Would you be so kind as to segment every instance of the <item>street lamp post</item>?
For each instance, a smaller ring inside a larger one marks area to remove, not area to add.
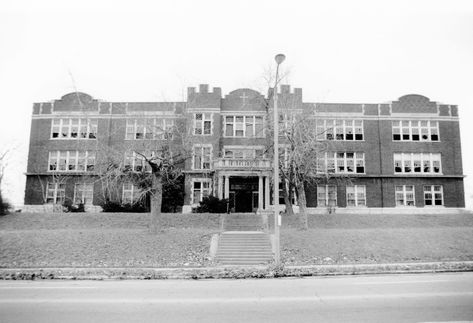
[[[279,66],[285,59],[285,54],[279,54],[275,56],[275,60],[277,64],[275,84],[273,92],[274,102],[274,180],[273,178],[274,186],[274,221],[275,235],[274,239],[275,249],[275,264],[278,265],[280,264],[280,232],[279,228],[280,224],[279,205],[279,142],[279,129],[278,122],[279,124],[278,105],[277,107],[278,99],[278,92],[277,88],[278,84],[278,76]]]

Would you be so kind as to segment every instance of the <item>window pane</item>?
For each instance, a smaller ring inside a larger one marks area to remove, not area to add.
[[[225,135],[229,137],[233,136],[233,124],[227,124],[226,127],[226,131]]]

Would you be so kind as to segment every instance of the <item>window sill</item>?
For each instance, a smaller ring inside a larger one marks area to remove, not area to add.
[[[406,140],[396,140],[392,139],[392,142],[402,142],[419,143],[431,143],[442,142],[439,140],[435,141],[429,140],[420,141]]]
[[[97,138],[50,138],[50,140],[66,140],[64,141],[71,140],[97,140]]]
[[[394,175],[407,176],[441,176],[444,174],[442,173],[394,173]]]

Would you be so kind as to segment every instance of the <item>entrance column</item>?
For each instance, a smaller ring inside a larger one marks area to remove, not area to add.
[[[218,198],[221,199],[223,198],[223,176],[219,175],[218,178]]]
[[[270,201],[270,189],[269,180],[269,176],[265,176],[265,209],[269,209]]]
[[[263,209],[263,176],[260,175],[259,177],[258,190],[258,208],[259,210]]]
[[[229,177],[231,176],[226,175],[224,176],[225,180],[225,189],[224,198],[228,199],[229,197]]]

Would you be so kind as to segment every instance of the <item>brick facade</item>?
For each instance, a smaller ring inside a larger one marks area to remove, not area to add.
[[[271,208],[271,162],[266,155],[257,155],[269,145],[265,130],[261,131],[260,121],[263,120],[263,130],[268,122],[268,111],[272,106],[272,88],[266,96],[250,89],[238,89],[223,96],[220,88],[209,89],[207,85],[200,85],[198,89],[188,88],[187,102],[106,102],[95,99],[84,93],[71,93],[51,102],[34,103],[33,108],[25,197],[25,205],[46,205],[48,183],[61,182],[65,197],[73,199],[77,183],[90,183],[93,187],[93,198],[88,205],[101,205],[104,201],[101,184],[97,179],[108,153],[125,154],[124,149],[132,140],[125,138],[127,126],[133,120],[149,119],[172,120],[174,126],[188,133],[190,144],[201,149],[200,153],[205,155],[210,151],[210,164],[203,164],[195,169],[195,158],[188,159],[184,167],[185,181],[184,211],[190,211],[204,194],[208,194],[235,199],[236,212]],[[368,104],[307,103],[302,101],[302,89],[282,85],[278,94],[281,104],[301,113],[305,111],[318,120],[343,123],[346,130],[356,119],[362,126],[362,140],[342,140],[330,140],[331,148],[334,152],[352,152],[364,154],[364,173],[350,175],[352,185],[362,186],[363,193],[358,198],[363,201],[361,208],[401,208],[400,203],[412,204],[405,208],[424,208],[428,198],[424,190],[436,187],[438,208],[464,208],[464,195],[459,123],[457,106],[436,103],[421,95],[406,95],[390,103]],[[347,186],[332,180],[326,185],[336,185],[336,208],[347,208]],[[67,157],[67,163],[76,165],[65,171],[50,171],[49,156],[57,151],[59,164],[63,155]],[[85,171],[80,170],[81,151],[95,152],[95,166]],[[306,187],[307,207],[326,209],[317,202],[318,187]],[[396,187],[413,191],[413,201],[408,203],[396,195]],[[398,121],[401,132],[408,131],[411,139],[395,140],[392,133]],[[88,128],[75,130],[73,122],[83,125],[88,120],[97,120],[96,132]],[[142,148],[151,149],[157,138],[139,141]],[[60,132],[69,121],[69,134],[53,135],[55,123]],[[395,171],[395,156],[402,156],[402,172]],[[194,122],[202,126],[200,135],[194,132]],[[439,157],[441,166],[440,172],[434,166]],[[428,132],[428,139],[422,139],[423,131]],[[122,188],[117,188],[119,197]],[[251,158],[245,154],[254,154]],[[80,119],[85,121],[70,121]]]

